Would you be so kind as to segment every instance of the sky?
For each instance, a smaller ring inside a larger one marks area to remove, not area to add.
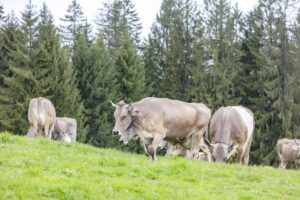
[[[155,21],[156,15],[159,11],[162,0],[132,0],[135,6],[137,12],[141,20],[143,27],[142,33],[142,37],[146,37],[150,31],[150,28],[153,22]],[[63,18],[66,13],[67,8],[69,4],[70,4],[72,0],[32,0],[32,3],[36,6],[38,10],[41,8],[43,2],[45,2],[52,14],[55,20],[55,24],[57,25],[61,24],[60,18]],[[109,0],[77,0],[81,6],[85,15],[88,19],[89,23],[94,24],[94,20],[96,15],[99,8],[101,8],[104,2],[109,2]],[[4,8],[6,14],[13,10],[18,17],[20,16],[20,12],[24,10],[26,5],[29,2],[26,0],[0,0],[0,5],[2,4]],[[232,4],[238,3],[239,7],[245,12],[250,11],[254,6],[257,0],[231,0]],[[198,0],[200,7],[203,2],[202,0]]]

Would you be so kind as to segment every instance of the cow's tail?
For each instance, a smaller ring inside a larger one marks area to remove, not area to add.
[[[37,124],[38,128],[37,133],[39,138],[42,134],[42,130],[43,122],[41,111],[41,100],[39,97],[37,100]]]

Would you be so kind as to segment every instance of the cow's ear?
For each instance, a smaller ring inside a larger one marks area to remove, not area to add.
[[[234,143],[228,147],[228,153],[227,160],[235,153],[237,148],[238,148],[239,144],[234,144]]]
[[[138,110],[130,103],[131,104],[128,104],[127,108],[128,112],[132,115],[130,116],[136,116],[138,114]]]

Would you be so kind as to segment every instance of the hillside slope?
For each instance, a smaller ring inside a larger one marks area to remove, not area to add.
[[[159,162],[149,162],[145,156],[127,153],[109,149],[102,149],[78,143],[69,144],[43,139],[35,139],[10,135],[6,133],[0,135],[0,199],[181,199],[294,199],[300,199],[300,171],[251,166],[247,167],[233,164],[215,164],[196,160],[190,161],[180,157],[168,158],[159,157]]]

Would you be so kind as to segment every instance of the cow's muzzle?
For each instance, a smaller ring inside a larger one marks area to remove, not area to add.
[[[124,145],[128,144],[128,141],[123,141],[125,140],[121,139],[119,140],[120,144],[126,144]]]
[[[117,135],[119,134],[119,131],[114,130],[113,129],[112,134]]]

